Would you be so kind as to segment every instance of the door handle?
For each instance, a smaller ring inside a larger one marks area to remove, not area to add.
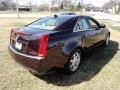
[[[85,38],[86,36],[87,35],[82,35],[82,38]]]
[[[89,35],[84,35],[82,36],[83,38],[90,37],[92,36],[88,34]]]

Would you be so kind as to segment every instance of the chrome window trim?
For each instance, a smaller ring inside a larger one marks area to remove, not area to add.
[[[9,43],[8,47],[15,53],[22,56],[29,58],[40,60],[44,59],[44,57],[36,56],[32,56],[25,54],[20,53],[13,49],[11,45]]]

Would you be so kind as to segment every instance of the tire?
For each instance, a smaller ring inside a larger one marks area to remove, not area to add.
[[[107,36],[104,42],[104,45],[106,48],[109,44],[110,39],[110,35],[107,35]]]
[[[68,74],[72,74],[76,72],[79,68],[82,58],[82,54],[81,50],[77,49],[75,49],[70,55],[66,64],[64,68],[65,72]]]

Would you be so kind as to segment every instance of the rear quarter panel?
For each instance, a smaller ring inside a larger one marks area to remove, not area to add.
[[[61,67],[61,68],[65,66],[63,65],[65,65],[70,54],[76,47],[82,46],[82,42],[80,33],[71,33],[73,32],[69,33],[63,32],[57,36],[53,37],[49,39],[48,46],[47,57],[46,57],[49,62],[53,66]]]

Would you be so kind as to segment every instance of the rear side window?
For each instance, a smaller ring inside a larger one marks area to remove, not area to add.
[[[76,30],[74,31],[77,31],[86,30],[90,28],[90,26],[85,18],[80,18],[82,19],[79,19],[77,23]]]
[[[84,31],[86,29],[90,29],[90,25],[88,23],[86,19],[82,19],[83,26],[84,28],[83,27]]]
[[[84,29],[83,24],[83,19],[82,19],[78,21],[78,29],[83,30]]]

